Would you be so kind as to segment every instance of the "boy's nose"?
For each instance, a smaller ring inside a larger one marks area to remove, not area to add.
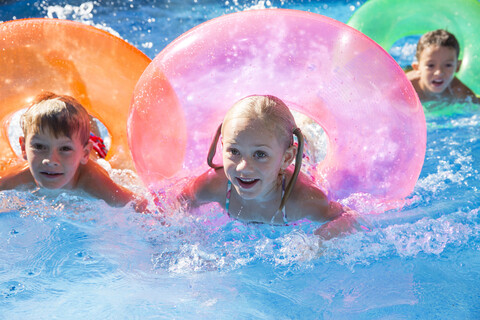
[[[51,152],[48,157],[44,158],[42,162],[45,165],[53,166],[57,166],[59,165],[58,156],[56,152]]]

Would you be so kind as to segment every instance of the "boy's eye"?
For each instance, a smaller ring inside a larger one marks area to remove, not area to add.
[[[39,143],[36,143],[32,144],[33,149],[38,150],[43,150],[47,147],[44,145]]]
[[[73,150],[73,148],[69,146],[62,146],[60,149],[60,151],[65,152]]]
[[[266,153],[263,151],[257,151],[254,153],[254,157],[262,159],[263,158],[267,157],[267,153]]]

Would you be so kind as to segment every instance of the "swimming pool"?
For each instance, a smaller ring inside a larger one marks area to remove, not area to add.
[[[330,241],[321,250],[311,233],[315,226],[310,224],[282,228],[258,225],[245,225],[228,219],[213,207],[206,216],[184,217],[180,212],[161,221],[152,216],[135,214],[129,208],[111,209],[102,202],[79,197],[75,194],[61,193],[54,197],[19,191],[0,191],[0,318],[11,319],[124,319],[347,319],[476,319],[480,317],[480,209],[478,172],[480,161],[480,113],[469,104],[447,106],[430,104],[427,119],[428,140],[425,163],[409,205],[400,210],[365,218],[375,227],[373,231]],[[163,47],[183,32],[203,21],[227,13],[254,7],[280,7],[306,10],[326,15],[345,22],[364,1],[281,2],[253,1],[73,1],[12,1],[0,6],[0,20],[6,21],[15,18],[52,16],[83,21],[116,33],[153,58]],[[129,171],[113,171],[112,175],[119,182],[136,185]],[[410,46],[407,42],[394,49],[409,57]],[[357,204],[365,212],[370,204]],[[353,196],[346,203],[356,203]]]

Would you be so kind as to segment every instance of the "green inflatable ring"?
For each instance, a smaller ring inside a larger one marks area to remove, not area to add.
[[[480,28],[480,2],[476,0],[451,0],[447,1],[435,0],[370,0],[359,8],[351,17],[347,24],[368,36],[388,51],[397,40],[410,35],[419,35],[437,29],[445,29],[454,34],[458,40],[461,48],[460,57],[463,61],[457,77],[479,96],[480,94],[480,39],[478,35]]]

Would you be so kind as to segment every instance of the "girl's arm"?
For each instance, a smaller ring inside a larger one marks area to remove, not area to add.
[[[360,230],[360,225],[357,221],[356,217],[358,214],[354,211],[334,201],[329,201],[326,195],[316,186],[307,180],[301,179],[298,184],[298,189],[294,189],[294,193],[292,199],[292,207],[287,207],[287,214],[297,212],[302,214],[291,218],[298,219],[306,218],[312,221],[321,222],[325,223],[313,233],[326,240],[346,234],[352,233]]]
[[[329,204],[328,214],[333,219],[321,226],[321,227],[314,231],[314,234],[320,236],[324,240],[329,240],[333,238],[348,234],[354,233],[362,229],[356,218],[358,213],[331,200]]]

